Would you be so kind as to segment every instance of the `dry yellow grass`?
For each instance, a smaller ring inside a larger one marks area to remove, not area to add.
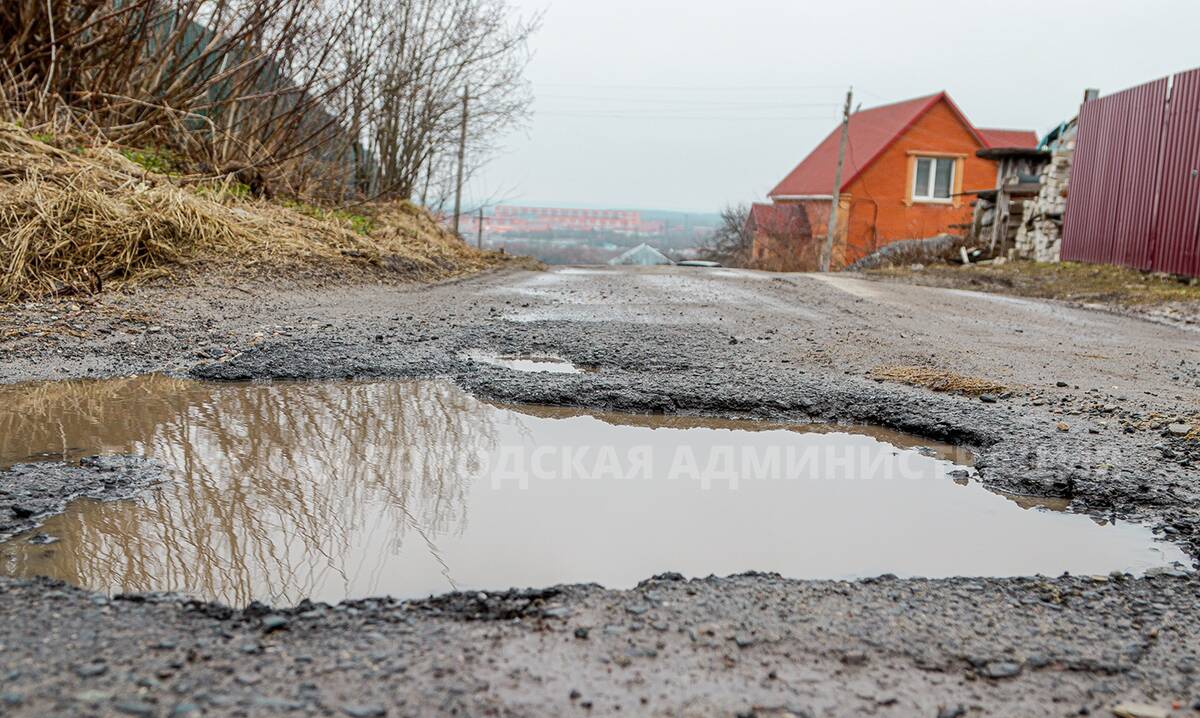
[[[106,283],[143,279],[197,259],[228,263],[245,267],[305,262],[349,265],[373,265],[411,278],[430,280],[476,271],[503,261],[497,254],[476,251],[446,231],[426,211],[406,202],[379,204],[361,210],[370,219],[368,232],[336,214],[240,197],[228,182],[189,186],[175,178],[150,172],[111,148],[92,148],[71,152],[39,141],[12,124],[0,124],[0,302],[72,291],[93,292]]]
[[[880,380],[897,382],[941,392],[957,393],[975,396],[987,393],[998,393],[1006,391],[1007,387],[1002,384],[986,379],[960,375],[949,371],[919,366],[894,366],[879,366],[870,372],[871,377]]]
[[[916,271],[907,266],[868,270],[867,276],[894,279],[930,286],[943,286],[1028,297],[1047,298],[1084,303],[1114,304],[1121,306],[1152,306],[1167,303],[1200,303],[1200,283],[1183,278],[1150,273],[1119,266],[1068,262],[1044,263],[1021,260],[989,265],[958,265],[930,264]]]

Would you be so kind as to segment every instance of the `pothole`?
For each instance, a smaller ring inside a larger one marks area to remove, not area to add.
[[[176,469],[175,481],[131,501],[77,501],[38,529],[0,545],[0,572],[17,576],[46,575],[103,591],[180,591],[241,606],[254,599],[275,603],[384,595],[411,597],[457,589],[492,589],[590,581],[618,589],[665,570],[698,576],[760,570],[795,578],[854,578],[888,573],[926,577],[1135,572],[1187,559],[1181,550],[1138,525],[1098,521],[990,492],[973,479],[968,456],[959,450],[878,428],[812,426],[492,405],[440,381],[208,384],[152,376],[109,381],[52,383],[0,388],[0,465],[33,457],[66,459],[99,452],[149,455]]]
[[[560,357],[549,355],[527,354],[500,354],[478,350],[472,350],[462,353],[463,358],[500,367],[517,371],[539,373],[564,373],[575,374],[595,371],[590,367],[580,367]]]

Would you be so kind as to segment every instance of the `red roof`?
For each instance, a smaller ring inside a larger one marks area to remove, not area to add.
[[[1034,149],[1040,144],[1035,131],[988,128],[977,128],[979,133],[984,139],[988,146],[994,148],[1013,148]]]
[[[917,120],[940,101],[944,100],[952,111],[983,146],[995,146],[987,138],[982,130],[976,130],[946,93],[939,93],[860,111],[851,115],[849,123],[849,146],[853,150],[846,153],[842,177],[842,191],[889,146],[914,124]],[[812,195],[827,196],[832,195],[840,138],[840,126],[832,131],[811,153],[768,194],[774,198]],[[1006,143],[1017,141],[1037,143],[1035,133],[1009,130],[989,130],[994,138],[1001,139]]]

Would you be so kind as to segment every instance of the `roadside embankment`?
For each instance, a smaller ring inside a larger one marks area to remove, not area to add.
[[[0,125],[0,302],[96,293],[113,286],[191,273],[240,279],[314,275],[361,279],[386,278],[431,281],[478,272],[508,261],[503,255],[475,250],[443,228],[429,212],[407,201],[369,203],[345,209],[321,208],[297,199],[282,200],[257,197],[233,175],[211,177],[176,165],[170,156],[109,146],[90,146],[72,139],[31,135],[13,124]]]

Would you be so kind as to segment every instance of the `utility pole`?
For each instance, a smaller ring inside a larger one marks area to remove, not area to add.
[[[483,246],[483,235],[484,213],[484,207],[481,205],[478,211],[477,247],[478,249],[482,250]]]
[[[462,99],[462,113],[460,131],[454,214],[452,222],[452,231],[455,236],[460,236],[459,231],[463,182],[465,157],[465,146],[467,134],[469,95],[469,86],[464,85]]]
[[[820,257],[820,272],[828,272],[830,268],[835,235],[837,231],[838,213],[840,201],[840,193],[845,154],[848,137],[848,129],[852,99],[852,86],[847,93],[844,107],[838,156],[836,167],[832,201],[829,219],[827,236]]]

